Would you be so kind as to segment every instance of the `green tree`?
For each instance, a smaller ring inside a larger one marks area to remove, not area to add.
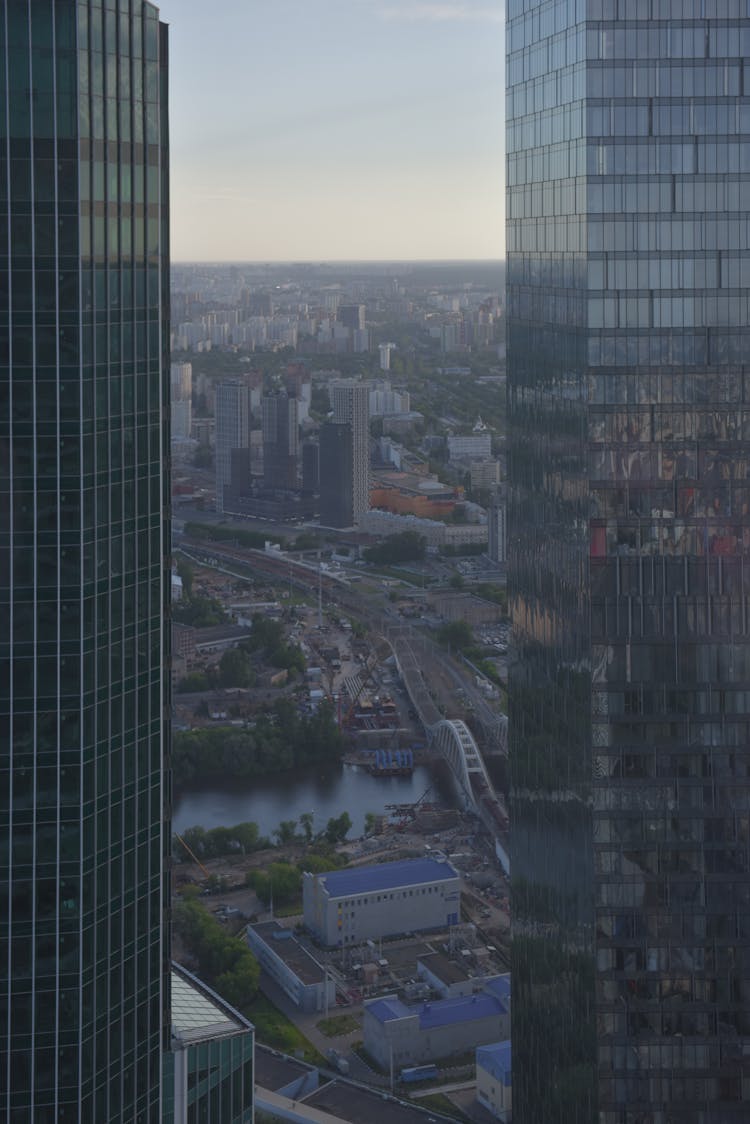
[[[300,815],[299,822],[303,830],[305,836],[305,840],[308,844],[312,842],[313,834],[314,812],[305,812]]]
[[[364,825],[365,829],[365,835],[371,835],[374,831],[378,821],[378,814],[371,812],[367,812],[365,815]]]
[[[473,646],[473,633],[470,625],[464,619],[443,624],[437,631],[437,637],[440,643],[453,650],[461,651]]]
[[[289,845],[295,841],[296,835],[295,831],[297,822],[296,820],[283,820],[273,832],[277,839],[279,846]]]
[[[326,826],[325,833],[325,837],[328,842],[333,845],[343,842],[352,826],[352,821],[348,813],[344,810],[339,817],[331,817]]]
[[[256,678],[252,662],[248,654],[238,648],[230,648],[222,654],[219,664],[219,681],[223,687],[250,687],[254,685]]]
[[[407,531],[388,536],[381,542],[363,551],[363,555],[365,559],[376,564],[396,564],[401,562],[424,559],[426,552],[426,537],[414,531]]]
[[[177,572],[182,581],[183,591],[183,595],[189,598],[192,594],[194,571],[192,566],[186,558],[181,556],[177,558],[176,564]]]
[[[290,864],[280,862],[270,864],[267,870],[251,870],[246,877],[246,881],[255,891],[258,897],[267,905],[273,900],[274,905],[281,905],[286,904],[298,897],[301,892],[302,882],[301,872],[297,867]]]

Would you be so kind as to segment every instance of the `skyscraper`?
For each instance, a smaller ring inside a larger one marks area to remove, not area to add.
[[[0,117],[3,320],[0,359],[0,997],[0,1117],[17,1122],[159,1122],[161,1053],[166,1031],[168,949],[164,950],[164,858],[169,836],[164,821],[165,716],[169,707],[164,614],[168,600],[167,531],[168,386],[167,37],[154,6],[141,0],[91,0],[87,3],[22,1],[2,3]]]
[[[516,649],[509,680],[512,794],[514,1119],[520,1124],[729,1124],[750,1119],[750,654],[747,608],[750,579],[749,344],[750,99],[744,72],[750,40],[750,9],[736,0],[580,0],[576,3],[508,0],[508,352],[510,439],[509,570]]]
[[[342,380],[331,385],[330,394],[333,414],[332,422],[339,425],[346,424],[350,426],[351,442],[352,488],[351,492],[352,504],[351,524],[356,524],[362,514],[369,509],[369,389],[367,384],[350,380]],[[321,448],[321,488],[323,484],[322,449]]]
[[[264,484],[266,488],[294,490],[298,485],[299,434],[297,398],[282,392],[277,394],[264,396],[261,403],[263,432]]]
[[[353,520],[353,475],[351,425],[344,423],[325,422],[320,428],[319,460],[320,520],[321,526],[342,528],[351,527]]]
[[[216,430],[215,440],[216,511],[224,511],[224,488],[232,484],[232,450],[250,448],[250,410],[248,385],[238,380],[219,383],[216,388],[215,409]]]

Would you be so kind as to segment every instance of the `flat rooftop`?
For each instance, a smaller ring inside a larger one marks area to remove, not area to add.
[[[445,1117],[439,1117],[437,1113],[405,1104],[384,1093],[366,1090],[349,1084],[333,1081],[298,1103],[328,1112],[335,1116],[352,1124],[424,1124],[429,1118],[450,1119]]]
[[[284,1088],[300,1077],[312,1071],[313,1067],[293,1059],[275,1053],[261,1047],[256,1047],[254,1077],[255,1083],[264,1088],[274,1091]]]
[[[290,932],[288,928],[277,921],[273,920],[257,923],[249,926],[264,942],[294,973],[303,984],[323,983],[325,972],[323,968],[306,949],[302,947],[293,935],[279,939],[278,934]]]
[[[419,858],[356,868],[350,868],[323,873],[319,876],[330,896],[336,898],[452,880],[459,877],[457,871],[447,862],[429,858]]]
[[[443,953],[438,951],[419,957],[420,962],[443,983],[448,985],[463,982],[473,977],[465,965],[455,962]]]
[[[382,1024],[408,1017],[418,1017],[420,1030],[427,1030],[464,1023],[495,1016],[499,1018],[508,1014],[510,1007],[508,1000],[502,998],[491,984],[482,991],[473,995],[428,1001],[408,1006],[395,996],[387,996],[365,1004],[365,1011],[370,1013]]]

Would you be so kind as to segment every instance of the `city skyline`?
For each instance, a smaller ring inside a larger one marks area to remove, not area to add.
[[[214,5],[209,19],[198,0],[165,0],[159,12],[171,29],[172,260],[177,261],[443,260],[493,259],[504,255],[502,204],[504,177],[503,138],[503,5],[485,0],[456,0],[446,3],[327,0],[323,13],[300,0],[289,0],[264,8],[262,21],[252,7],[233,0]]]

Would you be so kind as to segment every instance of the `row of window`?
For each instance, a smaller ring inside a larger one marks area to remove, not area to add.
[[[410,889],[406,890],[374,895],[370,897],[342,900],[337,902],[337,907],[340,912],[344,908],[379,903],[382,901],[390,901],[428,894],[438,894],[442,893],[442,887],[430,886],[414,890]],[[352,912],[351,916],[355,916]]]
[[[644,363],[643,355],[648,356],[647,362],[661,366],[690,366],[723,365],[736,366],[746,361],[748,350],[748,336],[745,332],[720,328],[695,330],[683,329],[653,329],[639,338],[633,330],[623,329],[612,335],[602,331],[589,335],[586,342],[587,360],[591,367],[605,367],[622,366],[635,368]]]

